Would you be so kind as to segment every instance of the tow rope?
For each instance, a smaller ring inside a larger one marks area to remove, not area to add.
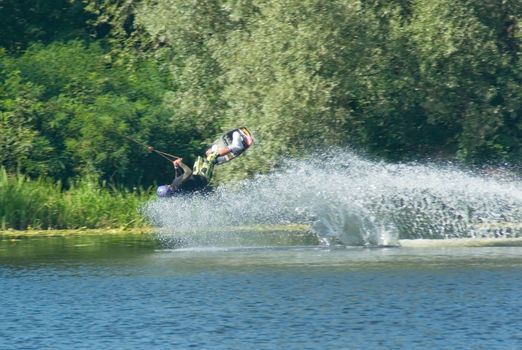
[[[134,142],[135,143],[144,147],[150,152],[154,152],[160,156],[164,158],[170,162],[174,161],[173,160],[181,158],[181,157],[164,152],[158,150],[151,146],[137,140],[127,135],[119,134],[122,136]]]

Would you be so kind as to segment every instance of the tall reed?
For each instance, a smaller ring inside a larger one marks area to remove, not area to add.
[[[146,225],[146,219],[140,212],[140,208],[151,196],[150,191],[141,189],[134,191],[109,186],[89,180],[83,180],[70,184],[69,188],[65,190],[61,183],[42,178],[32,180],[23,175],[18,174],[14,175],[8,174],[4,169],[0,167],[0,229],[60,229],[141,227]]]

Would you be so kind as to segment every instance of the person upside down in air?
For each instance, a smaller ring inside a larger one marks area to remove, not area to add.
[[[212,177],[214,165],[218,164],[222,164],[237,157],[253,144],[253,140],[247,128],[238,128],[224,135],[230,137],[229,142],[220,147],[215,142],[206,152],[206,160],[198,156],[192,170],[187,165],[183,163],[181,158],[174,160],[173,163],[175,171],[175,176],[173,182],[169,185],[158,186],[157,193],[158,197],[170,197],[178,193],[194,192],[206,189]]]

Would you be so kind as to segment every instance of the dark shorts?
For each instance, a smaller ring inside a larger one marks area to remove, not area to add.
[[[205,177],[198,175],[193,175],[182,184],[180,189],[184,192],[193,192],[206,190],[208,186],[208,181]]]

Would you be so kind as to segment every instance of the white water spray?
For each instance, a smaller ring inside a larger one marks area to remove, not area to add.
[[[520,180],[475,174],[441,166],[406,164],[392,164],[366,160],[350,152],[337,152],[312,157],[310,160],[292,160],[284,162],[282,168],[272,173],[233,185],[221,186],[211,193],[204,195],[198,194],[150,202],[145,211],[159,229],[163,237],[177,239],[188,245],[201,243],[203,239],[209,245],[216,244],[237,227],[255,227],[263,225],[307,224],[319,239],[330,241],[339,241],[346,245],[396,245],[399,239],[418,239],[522,237],[522,184]],[[225,166],[216,171],[227,171]]]

